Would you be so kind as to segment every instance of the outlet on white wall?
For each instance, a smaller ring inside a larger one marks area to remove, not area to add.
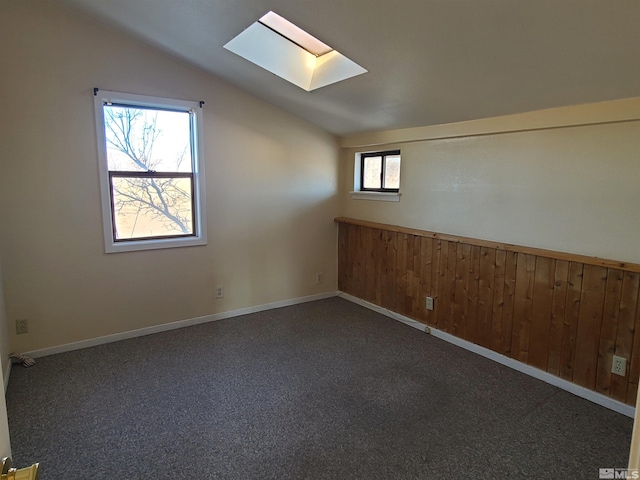
[[[17,319],[16,322],[16,334],[23,334],[28,333],[28,320],[26,319]]]
[[[224,286],[222,285],[220,285],[216,287],[216,299],[220,299],[224,297]]]

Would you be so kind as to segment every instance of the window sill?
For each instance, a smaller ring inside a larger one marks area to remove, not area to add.
[[[128,241],[114,242],[109,238],[105,239],[105,249],[106,253],[113,253],[137,251],[183,247],[207,245],[207,241],[206,236],[200,236],[198,237],[189,237],[183,238],[142,240],[134,241]]]
[[[384,201],[391,202],[399,202],[400,200],[401,193],[389,192],[371,192],[355,191],[351,191],[350,193],[353,199],[364,200]]]

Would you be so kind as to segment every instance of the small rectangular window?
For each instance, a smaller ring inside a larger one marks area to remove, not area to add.
[[[203,209],[203,168],[199,143],[201,124],[201,107],[199,103],[101,91],[96,93],[96,111],[106,250],[110,252],[206,244]]]
[[[361,165],[360,171],[361,175],[360,188],[361,191],[389,192],[398,192],[400,185],[400,162],[401,158],[399,149],[390,151],[366,153],[360,154]]]

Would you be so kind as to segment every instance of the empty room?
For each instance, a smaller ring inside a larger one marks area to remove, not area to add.
[[[544,0],[300,1],[285,0],[0,0],[0,354],[5,395],[0,397],[1,479],[253,479],[640,478],[640,434],[634,430],[640,363],[640,3],[618,0]]]

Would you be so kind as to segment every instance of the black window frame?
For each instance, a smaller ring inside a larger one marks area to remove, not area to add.
[[[398,148],[397,150],[390,150],[375,152],[360,153],[360,191],[367,192],[399,193],[399,188],[385,188],[384,183],[384,179],[386,159],[387,156],[401,156],[401,152]],[[364,175],[365,177],[365,158],[381,157],[381,165],[380,182],[381,188],[365,188]]]

